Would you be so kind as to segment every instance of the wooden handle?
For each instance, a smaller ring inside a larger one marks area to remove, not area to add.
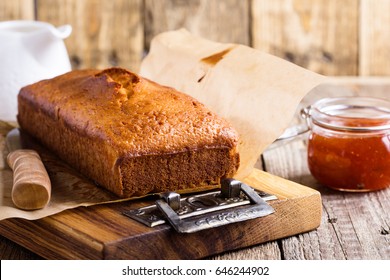
[[[12,199],[15,205],[20,209],[29,210],[41,209],[47,205],[51,196],[51,183],[47,172],[38,153],[32,150],[17,150],[10,153],[7,158],[8,163],[13,171],[13,178]]]

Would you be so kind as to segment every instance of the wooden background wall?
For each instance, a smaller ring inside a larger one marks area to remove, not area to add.
[[[194,33],[212,40],[245,44],[284,58],[304,67],[325,75],[372,76],[390,76],[390,0],[204,0],[0,0],[0,21],[18,19],[32,19],[49,22],[57,26],[64,24],[72,24],[73,32],[66,42],[73,68],[96,67],[100,68],[117,65],[137,71],[143,56],[147,52],[150,42],[154,35],[164,31],[184,27]]]

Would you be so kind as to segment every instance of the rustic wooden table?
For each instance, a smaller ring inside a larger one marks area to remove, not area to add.
[[[236,251],[214,256],[213,259],[284,259],[288,260],[317,259],[377,259],[390,260],[390,188],[381,191],[366,193],[345,193],[331,190],[319,185],[311,175],[308,169],[306,159],[306,138],[302,137],[296,140],[265,151],[256,166],[265,170],[270,173],[313,188],[319,191],[322,195],[323,213],[321,225],[318,229],[298,235]],[[360,78],[346,77],[332,79],[329,84],[323,85],[311,91],[303,100],[300,107],[304,107],[323,97],[332,96],[372,96],[384,98],[390,100],[390,78]],[[0,235],[0,259],[38,259],[41,257],[5,238]],[[298,114],[292,125],[296,124],[299,120]]]

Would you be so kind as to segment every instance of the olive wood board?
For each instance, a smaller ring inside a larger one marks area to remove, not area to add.
[[[150,228],[123,215],[123,211],[140,207],[153,203],[153,197],[125,202],[98,205],[87,207],[79,207],[37,220],[28,220],[17,218],[7,219],[0,222],[0,234],[47,259],[199,259],[216,254],[294,235],[315,229],[320,225],[322,208],[320,192],[276,176],[266,172],[255,169],[253,173],[243,181],[255,188],[276,195],[279,199],[268,202],[274,207],[275,213],[264,217],[188,234],[177,233],[170,225],[165,224]]]

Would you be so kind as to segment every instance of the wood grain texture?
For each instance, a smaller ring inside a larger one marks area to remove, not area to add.
[[[72,64],[72,69],[85,68],[104,68],[112,66],[119,66],[127,68],[137,72],[140,64],[143,53],[143,45],[142,0],[123,0],[107,1],[93,0],[83,1],[71,0],[67,1],[55,0],[37,0],[37,20],[46,21],[56,25],[69,24],[73,26],[73,31],[70,37],[65,41]]]
[[[315,0],[281,0],[269,1],[253,0],[251,9],[252,17],[252,29],[253,47],[278,56],[311,70],[326,75],[358,75],[358,14],[359,0],[340,1],[334,0],[329,1]]]
[[[193,1],[171,0],[145,0],[145,50],[149,49],[151,39],[159,33],[175,29],[185,28],[194,34],[204,37],[208,39],[226,43],[230,42],[250,45],[250,0],[226,0],[222,1],[214,0],[197,0]]]
[[[321,198],[317,191],[277,177],[273,175],[257,170],[245,180],[250,185],[276,195],[279,199],[270,203],[275,208],[275,213],[265,217],[189,234],[181,234],[176,232],[168,225],[162,225],[155,228],[149,228],[120,214],[125,210],[136,208],[145,203],[145,200],[80,208],[65,211],[58,214],[34,221],[19,219],[8,219],[0,222],[0,234],[18,243],[45,258],[52,259],[197,259],[220,253],[261,243],[312,230],[319,226],[321,215]]]
[[[360,0],[360,14],[359,55],[359,74],[366,76],[368,75],[373,76],[377,75],[390,76],[390,65],[388,62],[390,59],[390,0],[384,0],[374,1],[366,0]]]
[[[281,260],[281,252],[277,241],[271,241],[263,244],[252,246],[248,248],[244,248],[238,251],[229,252],[218,255],[213,257],[212,259],[217,260],[275,260]]]
[[[34,20],[35,16],[34,7],[34,0],[2,0],[4,1],[0,1],[0,21],[13,20],[22,20],[20,19],[29,20]]]
[[[42,257],[41,257],[29,250],[17,244],[2,236],[0,236],[0,253],[1,251],[0,258],[2,260],[33,260],[42,259]]]

